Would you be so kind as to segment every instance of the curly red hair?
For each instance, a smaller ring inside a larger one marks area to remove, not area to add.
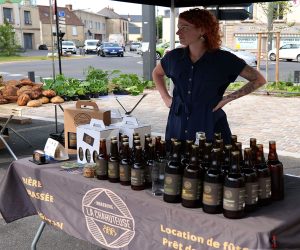
[[[205,43],[208,50],[212,50],[217,49],[220,47],[221,43],[221,38],[220,34],[219,23],[217,19],[212,13],[204,9],[194,8],[180,13],[179,17],[192,24],[199,28],[201,28],[205,30],[205,34],[203,36],[205,39]]]

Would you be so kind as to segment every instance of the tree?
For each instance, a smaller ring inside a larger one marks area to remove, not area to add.
[[[18,50],[21,46],[17,44],[17,42],[15,38],[15,34],[13,26],[6,21],[5,21],[3,25],[0,25],[0,56],[9,56],[16,55]]]
[[[268,51],[272,49],[273,36],[272,32],[277,31],[280,31],[288,27],[292,27],[295,23],[287,23],[283,26],[276,27],[276,30],[274,28],[274,24],[273,26],[274,20],[281,19],[283,19],[286,15],[287,13],[291,12],[291,10],[292,4],[288,1],[275,1],[277,2],[260,3],[259,5],[261,6],[267,17],[267,21],[268,41]]]
[[[156,25],[157,39],[157,43],[162,37],[162,20],[163,20],[162,16],[157,16],[156,19]]]

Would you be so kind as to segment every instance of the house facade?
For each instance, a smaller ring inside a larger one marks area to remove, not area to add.
[[[17,42],[22,45],[23,48],[28,49],[37,49],[40,44],[40,37],[39,12],[38,8],[36,6],[32,6],[28,1],[24,1],[23,5],[15,3],[6,3],[0,5],[0,25],[4,24],[4,21],[6,21],[12,25],[14,29]]]
[[[239,49],[243,50],[256,51],[258,46],[258,34],[261,33],[262,40],[261,41],[261,48],[263,53],[268,52],[267,43],[267,16],[260,4],[253,4],[247,10],[252,14],[250,19],[242,21],[220,21],[220,28],[222,35],[222,44],[233,49]],[[289,12],[285,15],[280,15],[273,23],[274,29],[273,27],[273,32],[280,31],[280,45],[283,45],[287,43],[295,43],[300,44],[300,4],[293,4]],[[170,18],[166,15],[163,19],[163,35],[162,40],[165,42],[170,41]],[[273,33],[273,41],[272,46],[275,47],[275,33]],[[180,40],[176,34],[175,41]],[[177,23],[178,19],[176,18],[175,26]]]

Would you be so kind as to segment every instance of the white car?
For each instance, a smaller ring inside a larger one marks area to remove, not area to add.
[[[62,41],[62,52],[65,53],[69,53],[76,54],[76,50],[77,50],[75,43],[72,41]]]
[[[285,44],[279,48],[279,59],[284,59],[288,61],[296,60],[296,61],[300,62],[300,44]],[[271,61],[275,61],[276,59],[276,49],[273,49],[268,52],[268,57]]]
[[[84,49],[86,54],[88,54],[92,52],[92,53],[96,53],[97,51],[97,46],[98,48],[100,44],[99,40],[93,39],[87,39],[89,40],[85,40],[84,43]]]
[[[224,46],[221,46],[221,49],[225,51],[228,51],[240,58],[244,60],[249,66],[256,67],[257,65],[257,59],[256,55],[248,51],[238,50],[234,50]]]

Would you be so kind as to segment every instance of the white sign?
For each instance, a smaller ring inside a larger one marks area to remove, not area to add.
[[[69,159],[69,157],[64,147],[57,141],[49,137],[44,148],[44,151],[46,155],[56,160],[65,160]]]
[[[235,37],[236,41],[236,49],[257,49],[257,37],[238,36],[240,37]]]

